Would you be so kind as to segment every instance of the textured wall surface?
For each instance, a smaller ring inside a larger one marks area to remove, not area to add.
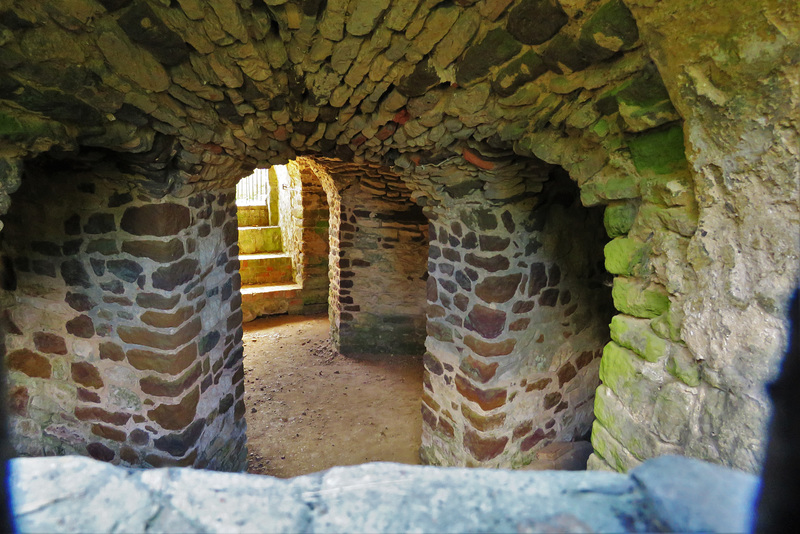
[[[481,229],[474,215],[486,208],[498,227],[484,229],[492,237],[545,242],[523,223],[531,210],[542,202],[555,203],[548,216],[560,220],[558,202],[546,195],[548,178],[563,168],[578,186],[583,207],[605,206],[603,225],[611,239],[602,252],[616,311],[598,371],[602,384],[595,394],[592,466],[625,470],[650,457],[674,451],[756,471],[760,462],[768,403],[763,386],[775,373],[787,332],[785,305],[800,273],[798,133],[800,10],[796,2],[744,0],[738,3],[640,0],[485,0],[444,3],[350,0],[315,2],[224,0],[163,3],[66,1],[55,3],[20,3],[2,11],[0,34],[0,213],[5,213],[21,178],[22,163],[46,152],[81,169],[122,171],[156,199],[224,192],[253,168],[283,163],[298,156],[344,162],[400,178],[434,224],[433,240],[444,229],[454,274],[467,257],[462,236]],[[446,329],[460,330],[458,313],[480,315],[481,343],[492,343],[501,312],[504,342],[514,320],[532,320],[512,337],[533,337],[537,310],[510,320],[509,299],[486,306],[468,274],[458,282],[437,267],[432,273],[441,303],[440,280],[455,283],[469,301],[468,308],[428,320],[428,351],[451,355],[452,374],[462,360],[487,358],[485,345],[464,348]],[[485,257],[505,257],[511,277],[542,263],[549,278],[538,299],[559,292],[558,311],[567,287],[550,287],[550,259],[511,245]],[[471,445],[515,438],[484,428],[468,440],[442,426],[441,457],[463,458]],[[457,405],[438,405],[436,425],[456,418],[465,383],[433,373],[441,383],[435,387]],[[331,171],[331,182],[321,182],[331,208],[345,209],[336,198],[350,180]],[[534,362],[498,356],[498,365],[519,366],[516,388]],[[538,407],[524,407],[509,422],[545,417]],[[331,221],[331,254],[341,246],[341,221]],[[331,291],[342,292],[342,270],[331,262]],[[564,414],[586,422],[571,399]],[[572,205],[569,217],[580,223],[585,212]],[[508,211],[516,230],[505,230],[504,213]],[[481,264],[479,276],[497,276]],[[589,390],[588,374],[576,382]]]
[[[6,311],[8,326],[6,363],[9,373],[12,443],[19,454],[87,454],[102,460],[136,466],[187,465],[227,470],[241,470],[245,460],[241,314],[236,255],[236,210],[232,189],[157,200],[128,183],[101,179],[96,176],[31,167],[8,215],[4,232],[3,254],[12,260],[16,277],[15,303]]]

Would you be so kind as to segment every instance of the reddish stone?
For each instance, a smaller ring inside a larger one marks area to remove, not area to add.
[[[163,203],[161,204],[153,204],[137,207],[130,207],[125,210],[119,227],[132,235],[164,237],[176,235],[190,225],[191,217],[190,211],[187,207],[172,203]]]
[[[577,369],[581,369],[590,363],[594,359],[594,355],[592,351],[583,351],[576,361]]]
[[[555,424],[555,420],[554,419],[550,419],[545,425],[545,428],[548,429],[552,428]]]
[[[152,293],[139,293],[136,297],[136,304],[144,308],[151,308],[165,310],[172,309],[180,300],[180,295],[174,295],[167,297]]]
[[[114,451],[101,443],[96,442],[90,444],[86,446],[87,451],[91,457],[97,460],[106,462],[110,462],[114,459],[115,455]]]
[[[423,403],[430,407],[434,411],[438,411],[440,408],[440,406],[427,392],[423,391],[422,395],[422,399]]]
[[[487,235],[481,235],[479,239],[480,245],[480,250],[488,252],[496,252],[505,250],[511,242],[510,238]]]
[[[71,364],[71,371],[72,379],[77,383],[90,388],[102,388],[104,383],[97,368],[93,365],[87,362],[75,362]]]
[[[520,447],[521,451],[526,452],[531,449],[536,445],[543,439],[545,438],[545,433],[541,428],[537,428],[535,432],[526,438],[521,442]]]
[[[193,466],[197,458],[198,451],[195,449],[185,457],[181,459],[168,458],[154,454],[147,454],[145,457],[145,462],[156,468],[175,467],[186,467]]]
[[[42,332],[36,332],[33,336],[34,343],[37,350],[44,353],[58,354],[62,355],[67,353],[67,349],[65,341],[62,337],[55,334]]]
[[[359,134],[359,135],[352,138],[350,143],[353,147],[357,147],[363,144],[368,139],[363,134]]]
[[[473,427],[481,431],[489,431],[503,426],[507,415],[503,413],[495,414],[488,416],[481,415],[475,412],[466,405],[462,403],[461,408],[461,412]]]
[[[122,251],[137,257],[145,257],[153,260],[158,263],[169,263],[180,259],[184,253],[184,247],[182,242],[176,238],[166,242],[160,241],[141,240],[137,241],[130,241],[122,243]]]
[[[165,397],[177,397],[189,388],[198,380],[201,375],[201,365],[198,361],[193,368],[177,380],[172,382],[161,379],[157,377],[147,377],[140,380],[140,386],[143,392],[150,395]]]
[[[499,336],[504,330],[506,319],[506,314],[504,311],[492,309],[478,304],[476,304],[468,315],[464,323],[464,327],[469,330],[479,333],[482,337],[489,339],[493,339]]]
[[[483,437],[477,432],[466,428],[464,436],[463,443],[465,447],[476,460],[481,461],[488,461],[498,456],[503,452],[508,441],[508,437],[497,438],[487,437]]]
[[[16,386],[11,389],[9,393],[9,410],[11,414],[21,416],[27,416],[27,410],[29,398],[29,394],[27,388],[20,386]]]
[[[85,338],[92,338],[95,334],[94,325],[90,317],[86,315],[81,315],[65,323],[67,332],[78,337]]]
[[[138,465],[139,461],[138,455],[132,448],[127,446],[123,446],[120,450],[120,459],[125,462],[131,465]]]
[[[559,381],[559,388],[561,388],[564,384],[568,382],[578,374],[575,368],[571,362],[567,362],[558,369],[557,374]]]
[[[99,354],[101,359],[106,359],[114,361],[122,361],[125,356],[122,348],[115,344],[110,342],[104,342],[99,345]]]
[[[100,396],[96,393],[83,388],[77,388],[77,396],[79,400],[85,402],[98,403],[102,402]]]
[[[375,137],[382,141],[386,140],[394,134],[397,128],[397,123],[390,121],[378,131],[375,135]]]
[[[455,433],[454,428],[444,417],[439,417],[437,428],[437,430],[451,439],[455,437]]]
[[[104,425],[96,423],[92,425],[92,433],[98,436],[114,441],[121,442],[125,442],[127,439],[127,435],[124,431]]]
[[[557,405],[562,399],[562,394],[559,392],[552,392],[544,396],[543,402],[543,408],[546,410],[550,409]]]
[[[443,317],[447,315],[446,311],[443,307],[436,305],[427,305],[427,317],[432,319],[439,318]]]
[[[454,296],[453,302],[458,309],[462,311],[466,311],[468,307],[469,303],[469,298],[463,294],[459,293]]]
[[[410,114],[405,108],[398,111],[395,115],[392,120],[399,125],[404,125],[410,118]]]
[[[74,411],[76,418],[82,421],[99,421],[108,423],[117,426],[123,426],[130,419],[131,415],[126,413],[116,412],[112,413],[98,407],[82,407],[78,406]]]
[[[478,404],[484,411],[489,411],[504,405],[507,398],[507,390],[503,388],[493,388],[485,390],[479,389],[468,380],[461,375],[457,375],[455,380],[457,389],[460,394],[467,399]]]
[[[518,426],[514,429],[512,437],[512,441],[516,441],[529,433],[533,429],[533,425],[532,421],[528,421]]]
[[[475,267],[481,268],[490,272],[494,272],[508,269],[510,265],[509,259],[501,255],[497,255],[489,257],[479,256],[469,252],[464,258],[467,263]]]
[[[516,340],[510,338],[503,341],[494,343],[482,341],[470,335],[466,335],[463,340],[466,346],[480,356],[489,357],[503,356],[511,353],[516,345]]]
[[[443,367],[440,361],[436,358],[430,353],[426,352],[423,357],[423,363],[426,369],[430,372],[436,375],[440,375],[443,374]]]
[[[152,311],[147,311],[141,315],[142,322],[151,326],[158,328],[173,328],[181,325],[191,318],[194,314],[194,309],[191,305],[180,309],[173,313],[167,313]]]
[[[148,411],[148,415],[152,421],[156,422],[163,428],[170,430],[180,430],[187,427],[194,420],[199,399],[199,388],[196,388],[189,393],[177,404],[162,404],[153,409]]]
[[[509,331],[522,331],[528,328],[530,322],[530,318],[522,318],[524,319],[519,319],[513,322],[509,326]]]
[[[42,378],[50,378],[52,373],[52,367],[48,359],[41,355],[27,349],[19,349],[8,354],[7,364],[9,369],[19,371],[31,377]]]
[[[535,301],[518,301],[513,305],[512,310],[515,313],[526,313],[532,310],[535,306]]]
[[[521,273],[503,276],[493,276],[487,277],[475,287],[475,294],[485,302],[490,303],[500,303],[509,301],[515,295],[522,277]]]
[[[526,392],[530,392],[536,390],[543,390],[552,382],[552,378],[542,378],[532,383],[528,384],[526,388]]]
[[[545,265],[542,263],[535,263],[530,266],[528,293],[528,298],[539,294],[541,290],[547,287],[547,277]]]
[[[498,363],[485,364],[469,356],[467,356],[460,364],[459,368],[465,375],[475,381],[485,383],[493,378],[499,365]]]
[[[469,149],[465,147],[462,150],[462,155],[465,160],[470,163],[481,169],[490,170],[494,169],[495,164],[482,158],[476,153]]]
[[[183,345],[196,338],[202,327],[202,320],[198,317],[173,334],[157,333],[149,329],[141,327],[130,327],[126,326],[118,327],[117,332],[121,340],[127,343],[136,344],[163,350],[173,350]]]
[[[437,417],[424,403],[421,407],[422,420],[426,424],[432,429],[435,429],[437,425]]]

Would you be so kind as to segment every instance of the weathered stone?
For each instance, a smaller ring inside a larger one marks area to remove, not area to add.
[[[538,390],[543,390],[552,382],[552,378],[543,378],[534,382],[527,384],[525,390],[527,392]]]
[[[569,382],[573,378],[577,375],[577,371],[572,363],[567,362],[558,369],[556,373],[559,381],[559,388],[563,387],[563,385]]]
[[[100,437],[114,441],[121,442],[125,442],[127,439],[127,435],[124,431],[111,427],[97,423],[92,425],[92,433]]]
[[[181,433],[171,434],[166,435],[154,440],[154,444],[157,449],[164,451],[176,457],[181,457],[196,443],[205,427],[206,421],[201,418],[194,422]]]
[[[467,253],[464,259],[470,265],[484,269],[490,272],[495,272],[508,269],[510,264],[507,257],[500,255],[490,256],[492,257],[479,256],[471,253]]]
[[[89,388],[102,388],[104,383],[97,368],[93,365],[87,362],[73,362],[71,365],[71,375],[73,380],[77,383]]]
[[[498,337],[503,331],[505,327],[506,315],[504,311],[489,308],[479,304],[475,304],[464,322],[464,327],[470,330],[478,333],[486,339],[493,339]]]
[[[144,257],[149,258],[159,263],[169,263],[180,259],[184,253],[184,247],[183,242],[177,239],[173,239],[169,241],[153,241],[147,240],[127,241],[122,244],[122,251],[137,257]]]
[[[114,451],[101,443],[95,442],[96,443],[91,443],[86,446],[86,450],[91,457],[97,460],[106,462],[110,462],[114,459],[116,455]]]
[[[467,49],[460,62],[456,64],[456,80],[459,85],[466,85],[488,74],[490,67],[501,64],[515,56],[521,49],[521,44],[513,38],[511,34],[502,28],[495,28],[488,33],[480,43]]]
[[[75,408],[74,413],[76,418],[82,421],[99,421],[111,424],[117,426],[124,426],[131,417],[130,414],[119,412],[109,412],[99,407],[83,407],[79,406]]]
[[[670,302],[667,292],[659,286],[638,280],[616,277],[613,284],[612,293],[615,308],[624,313],[637,317],[651,318],[659,316],[669,308]]]
[[[430,353],[426,352],[423,357],[423,363],[426,369],[435,375],[442,375],[444,371],[441,362],[437,359]]]
[[[177,397],[193,385],[198,380],[201,375],[201,365],[199,361],[192,369],[176,380],[172,381],[164,380],[158,377],[149,376],[140,380],[140,386],[143,392],[150,395],[165,397]]]
[[[150,439],[148,433],[140,429],[134,429],[129,434],[131,442],[137,445],[142,446],[148,444]]]
[[[637,215],[638,209],[636,205],[632,203],[627,203],[616,202],[608,205],[605,210],[604,215],[604,226],[609,237],[614,238],[627,234],[631,228]]]
[[[523,440],[520,445],[520,450],[524,452],[528,451],[542,441],[545,437],[545,432],[541,428],[537,428],[535,432]]]
[[[634,46],[639,37],[636,22],[628,9],[621,0],[612,0],[600,7],[586,22],[581,30],[579,46],[589,61],[596,62],[606,60],[618,51],[628,49]]]
[[[166,297],[153,293],[138,293],[136,297],[136,304],[144,308],[152,308],[164,310],[172,309],[180,300],[180,295],[173,295]]]
[[[158,328],[173,328],[181,325],[191,318],[194,314],[194,306],[186,306],[172,313],[166,313],[151,311],[147,311],[141,315],[142,322],[151,326]]]
[[[556,406],[560,402],[562,398],[562,394],[559,392],[551,392],[544,396],[543,401],[543,409],[548,410]]]
[[[124,259],[122,260],[109,260],[106,265],[109,271],[117,277],[124,281],[131,283],[135,282],[143,271],[143,268],[137,263],[131,260]]]
[[[88,274],[82,262],[76,259],[71,259],[63,262],[60,269],[61,275],[67,285],[74,286],[80,286],[86,288],[90,288],[92,285]]]
[[[67,349],[65,341],[62,337],[55,334],[42,332],[36,332],[33,336],[35,348],[39,352],[62,355],[67,354]]]
[[[500,303],[509,301],[515,295],[522,277],[521,273],[502,276],[493,276],[487,277],[475,287],[475,294],[485,302],[490,303]]]
[[[78,337],[85,338],[92,338],[95,334],[95,328],[92,319],[86,315],[81,315],[65,323],[67,332]]]
[[[125,210],[120,224],[120,228],[131,234],[141,236],[154,236],[161,237],[177,235],[181,231],[189,227],[191,219],[189,209],[184,206],[172,203],[153,204],[137,207],[130,207]]]
[[[26,349],[19,349],[8,354],[7,361],[8,368],[15,371],[19,371],[31,377],[42,378],[51,378],[52,367],[48,359],[39,354]]]
[[[567,15],[563,10],[557,0],[523,0],[514,7],[509,13],[507,27],[510,34],[519,41],[525,44],[532,45],[542,44],[551,38],[566,24],[569,19]]]
[[[498,363],[494,362],[490,364],[485,364],[469,356],[468,356],[460,362],[459,368],[466,376],[477,382],[486,383],[493,378],[499,365]]]
[[[95,392],[82,388],[77,388],[77,397],[79,401],[86,402],[97,403],[97,404],[101,403],[101,399],[99,395]]]
[[[511,338],[505,340],[501,342],[497,342],[493,343],[480,340],[470,335],[464,337],[464,344],[477,354],[486,357],[504,356],[510,354],[516,345],[516,340]]]
[[[168,266],[158,268],[152,275],[153,287],[167,291],[172,291],[177,287],[190,281],[195,275],[199,264],[196,259],[186,258]]]
[[[538,302],[540,306],[553,307],[558,303],[559,289],[547,289],[542,292]]]
[[[186,369],[194,362],[197,357],[197,346],[193,342],[176,353],[160,353],[137,349],[128,350],[126,354],[129,363],[135,368],[141,370],[149,370],[172,375],[177,375]]]
[[[515,93],[519,88],[527,83],[535,80],[548,70],[540,56],[533,50],[529,50],[500,70],[492,83],[492,88],[494,92],[503,97],[509,96]]]
[[[199,388],[195,388],[189,393],[177,404],[162,404],[151,410],[148,410],[148,416],[162,427],[169,430],[180,430],[185,428],[194,420],[199,399]]]
[[[466,429],[464,434],[464,438],[463,442],[464,446],[475,459],[479,461],[488,461],[498,456],[503,452],[508,441],[508,437],[495,438],[493,437],[484,437],[472,430]]]
[[[487,416],[478,414],[465,404],[461,404],[461,409],[462,413],[469,423],[476,429],[483,432],[493,430],[502,427],[506,419],[506,413],[500,413]]]
[[[479,405],[485,411],[490,411],[506,404],[507,392],[505,388],[492,388],[484,390],[477,387],[461,375],[456,375],[455,381],[457,390],[463,397]]]
[[[104,342],[99,344],[99,354],[101,359],[107,359],[113,361],[122,361],[125,356],[123,351],[121,347],[114,343],[108,342]]]

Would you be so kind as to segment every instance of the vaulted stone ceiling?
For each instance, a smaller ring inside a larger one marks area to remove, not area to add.
[[[116,151],[120,168],[175,191],[189,182],[231,183],[253,167],[281,163],[301,154],[316,154],[351,161],[393,165],[436,163],[457,155],[481,169],[492,168],[495,160],[514,153],[565,165],[581,183],[605,167],[625,169],[631,162],[623,137],[679,118],[657,73],[640,41],[635,21],[622,1],[484,0],[437,1],[343,0],[291,2],[284,0],[61,0],[50,2],[6,2],[0,13],[0,81],[2,148],[8,155],[27,156],[52,149],[54,154],[95,159],[94,148]],[[510,196],[520,192],[518,183],[496,194]]]

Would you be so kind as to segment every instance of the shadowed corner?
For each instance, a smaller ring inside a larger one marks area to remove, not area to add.
[[[779,532],[800,520],[797,504],[800,500],[800,456],[797,451],[800,440],[800,427],[797,423],[797,414],[800,409],[800,335],[800,291],[796,290],[787,313],[791,322],[790,337],[787,350],[778,379],[767,387],[773,402],[766,459],[756,506],[756,517],[753,529],[755,533]]]

